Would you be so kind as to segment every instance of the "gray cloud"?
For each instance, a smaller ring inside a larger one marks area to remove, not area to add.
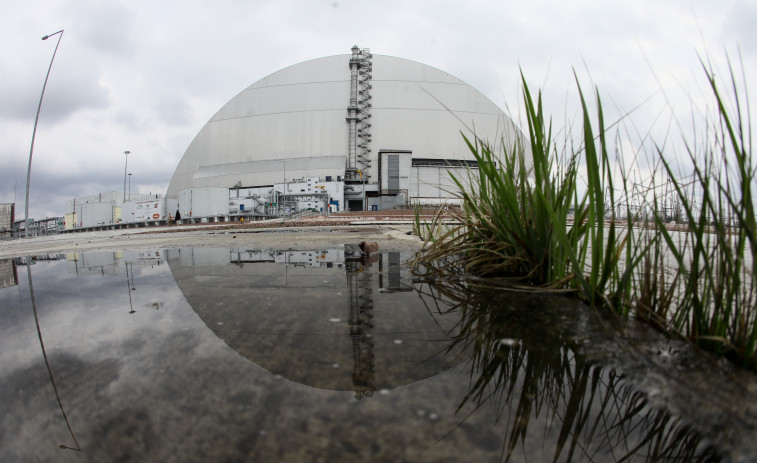
[[[757,6],[754,2],[738,1],[733,4],[728,10],[726,19],[724,22],[722,30],[722,36],[728,43],[738,45],[740,49],[740,53],[743,58],[750,61],[750,66],[757,66],[757,54],[751,44],[757,43],[757,28],[754,27],[757,22]]]
[[[74,51],[66,50],[66,46],[71,46],[64,35],[55,57],[46,86],[40,114],[40,118],[56,121],[62,120],[83,109],[95,109],[107,107],[108,102],[108,91],[99,84],[100,75],[96,65],[90,57]],[[37,65],[19,70],[14,63],[0,62],[0,74],[3,78],[0,84],[0,98],[4,102],[0,107],[0,118],[31,121],[32,125],[37,110],[46,75],[55,45],[40,41],[40,44],[34,43],[38,51],[43,47],[39,44],[50,45],[46,47],[49,54],[44,64],[38,60]]]
[[[122,59],[128,58],[134,55],[138,46],[135,37],[137,33],[135,29],[137,16],[133,10],[124,4],[116,2],[99,2],[95,0],[72,1],[67,5],[58,8],[57,13],[71,34],[76,34],[77,45],[90,50],[94,54],[98,55],[102,54]]]
[[[757,72],[757,52],[749,46],[756,39],[752,25],[757,9],[751,1],[731,0],[715,4],[706,0],[694,0],[686,4],[646,0],[630,3],[562,2],[543,0],[517,4],[483,0],[459,4],[426,0],[414,2],[394,0],[378,3],[292,0],[251,2],[155,2],[148,5],[120,1],[68,0],[52,7],[42,0],[15,3],[0,20],[0,38],[8,47],[0,60],[0,202],[13,201],[13,183],[23,192],[32,125],[42,83],[55,44],[38,38],[60,28],[66,29],[52,72],[41,115],[32,180],[35,217],[63,209],[64,202],[73,196],[123,189],[123,149],[133,150],[134,181],[146,185],[167,185],[179,158],[203,125],[221,106],[252,83],[286,66],[322,56],[347,53],[354,43],[378,53],[412,59],[442,69],[472,85],[499,105],[518,113],[521,68],[533,89],[544,85],[545,107],[559,130],[575,116],[578,107],[574,69],[589,95],[595,85],[603,96],[611,120],[651,98],[636,114],[644,131],[669,102],[686,115],[691,104],[703,102],[697,83],[702,78],[696,53],[705,45],[720,66],[723,49],[733,53],[740,46],[748,76]]]

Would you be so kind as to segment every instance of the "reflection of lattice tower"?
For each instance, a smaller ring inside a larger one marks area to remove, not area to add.
[[[373,320],[372,273],[367,270],[370,264],[363,266],[360,262],[349,263],[347,270],[351,304],[349,326],[353,352],[353,385],[355,389],[355,397],[359,400],[365,397],[371,397],[375,388],[375,372],[374,345],[372,340]]]

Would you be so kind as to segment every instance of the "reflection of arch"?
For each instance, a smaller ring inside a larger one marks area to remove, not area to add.
[[[362,263],[345,256],[344,249],[324,251],[231,251],[227,249],[186,249],[168,251],[168,263],[179,287],[194,310],[207,326],[230,347],[259,366],[293,381],[321,389],[355,391],[357,398],[370,396],[374,390],[393,388],[432,376],[453,366],[457,361],[451,356],[437,355],[449,340],[442,326],[428,311],[415,293],[379,290],[379,265]],[[379,260],[388,260],[388,255],[382,255]]]

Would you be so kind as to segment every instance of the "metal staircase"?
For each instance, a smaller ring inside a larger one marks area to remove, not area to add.
[[[367,180],[367,170],[370,166],[371,119],[372,55],[367,48],[361,49],[354,45],[352,49],[352,57],[349,63],[351,71],[350,102],[348,109],[348,115],[346,119],[349,125],[349,152],[345,174],[346,180]]]
[[[357,161],[358,167],[363,173],[364,180],[366,180],[366,172],[370,166],[371,116],[372,98],[371,94],[372,82],[372,56],[369,49],[365,48],[360,51],[360,64],[358,68],[359,73],[358,82],[358,94],[357,99],[358,111],[357,136],[358,140]]]

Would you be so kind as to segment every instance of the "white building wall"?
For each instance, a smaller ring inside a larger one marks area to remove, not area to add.
[[[340,55],[309,61],[284,69],[257,82],[240,93],[213,116],[191,144],[179,164],[169,187],[169,194],[175,194],[178,190],[195,186],[222,186],[230,188],[240,181],[244,187],[271,184],[271,172],[278,172],[277,181],[308,176],[343,175],[347,149],[347,129],[345,115],[349,100],[350,73],[348,65]],[[286,166],[280,162],[276,169],[262,173],[243,165],[241,171],[232,167],[232,171],[225,169],[228,164],[287,159]],[[202,166],[216,169],[210,177],[195,178],[195,174]],[[289,159],[299,159],[290,164]]]
[[[379,153],[379,168],[380,172],[379,185],[379,192],[382,194],[393,194],[398,191],[406,193],[410,190],[412,166],[412,152],[387,151]],[[398,177],[393,181],[390,177],[393,162],[393,158],[397,160],[397,173]]]
[[[234,97],[214,115],[191,143],[179,164],[169,186],[167,195],[176,195],[180,190],[195,187],[220,187],[272,185],[286,179],[309,177],[343,177],[348,153],[348,124],[346,120],[350,91],[349,54],[311,60],[291,66],[263,78]],[[372,63],[371,167],[366,171],[369,183],[378,184],[378,154],[380,150],[411,150],[414,157],[473,160],[472,156],[460,132],[473,136],[470,130],[475,128],[477,136],[492,142],[497,153],[501,142],[512,143],[520,132],[496,105],[470,86],[441,70],[410,60],[373,54]],[[431,196],[438,196],[438,187],[436,193],[422,192]]]
[[[174,214],[171,210],[167,208],[166,198],[151,199],[153,200],[130,202],[122,205],[122,218],[125,223],[145,223],[154,221],[167,220],[169,213]]]
[[[192,188],[179,191],[178,206],[183,219],[192,219],[225,216],[228,215],[229,197],[229,192],[228,188],[216,188],[208,187],[204,188]]]
[[[454,196],[461,191],[450,175],[451,173],[467,187],[470,187],[470,181],[469,174],[476,175],[476,169],[467,170],[463,167],[424,166],[422,167],[413,167],[411,175],[410,202],[414,204],[422,204],[435,205],[447,203],[456,203],[460,202]]]
[[[381,150],[411,150],[414,157],[446,159],[474,159],[460,132],[471,138],[475,135],[470,131],[475,127],[477,135],[493,142],[495,153],[499,152],[502,140],[514,140],[516,132],[512,124],[497,106],[470,86],[442,71],[417,63],[408,66],[408,76],[398,83],[399,66],[382,66],[383,57],[379,56],[374,60],[372,123],[372,146],[375,153]],[[373,181],[377,179],[377,166],[374,162],[369,173]]]
[[[85,203],[78,207],[80,207],[78,211],[77,210],[80,220],[81,227],[89,227],[101,225],[110,224],[114,222],[114,203]]]

